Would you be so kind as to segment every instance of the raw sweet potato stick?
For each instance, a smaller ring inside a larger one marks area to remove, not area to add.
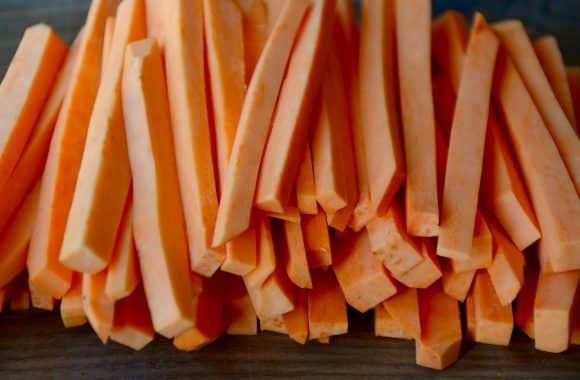
[[[305,0],[297,0],[286,3],[260,57],[248,89],[240,117],[227,171],[224,180],[213,240],[213,246],[219,246],[245,231],[249,227],[252,207],[257,183],[260,162],[270,127],[270,121],[293,43],[302,19],[310,3]]]
[[[125,47],[131,42],[145,37],[145,8],[142,0],[124,0],[119,6],[117,13],[115,31],[104,76],[101,80],[90,119],[86,138],[89,143],[85,146],[62,244],[59,261],[71,270],[88,273],[96,273],[103,270],[109,264],[130,185],[131,177],[124,126],[121,93],[121,84]]]
[[[401,326],[406,334],[414,339],[420,339],[421,335],[421,328],[418,295],[417,290],[412,288],[407,288],[401,290],[395,295],[382,303],[383,306],[389,313]]]
[[[486,217],[479,211],[476,212],[476,220],[471,247],[469,253],[470,255],[468,259],[462,260],[457,260],[451,259],[453,271],[460,272],[473,271],[473,270],[489,268],[492,264],[493,256],[492,234]]]
[[[307,341],[309,336],[308,315],[308,290],[294,287],[294,309],[291,311],[283,315],[283,319],[287,330],[287,332],[291,339],[301,344],[305,344]]]
[[[328,270],[326,271],[315,271],[313,274],[313,287],[308,293],[308,310],[309,332],[309,339],[313,339],[326,338],[331,336],[345,334],[348,329],[347,310],[345,298],[335,277],[332,271]]]
[[[399,322],[399,321],[394,318],[384,306],[383,304],[380,304],[375,307],[374,312],[374,332],[375,336],[379,336],[383,337],[399,339],[413,339],[411,335],[408,334]]]
[[[227,276],[227,281],[224,299],[224,316],[226,324],[226,333],[230,335],[257,335],[257,317],[250,298],[243,281],[240,276]]]
[[[246,83],[249,83],[266,41],[269,33],[268,16],[268,9],[262,0],[235,0],[241,10],[243,17],[243,31],[241,35],[244,41],[245,71]]]
[[[33,284],[29,283],[28,285],[31,303],[34,308],[42,309],[49,311],[53,311],[56,304],[56,300],[51,296],[38,290]]]
[[[517,297],[515,312],[515,323],[529,338],[534,339],[534,305],[538,283],[539,271],[539,267],[536,258],[531,257],[527,257],[524,275],[524,283],[522,288]],[[531,251],[533,255],[537,252]]]
[[[107,269],[96,274],[82,273],[82,303],[84,312],[90,324],[97,335],[102,342],[106,343],[110,336],[113,323],[115,303],[105,294],[105,286],[107,275]]]
[[[285,269],[288,276],[295,286],[302,288],[312,288],[312,282],[303,235],[301,224],[285,221],[283,221],[282,224],[284,241],[280,243],[284,245],[284,251],[286,255],[285,262]]]
[[[402,274],[393,273],[393,277],[398,281],[407,287],[423,289],[429,287],[439,279],[442,277],[442,273],[438,258],[438,256],[436,256],[434,244],[428,239],[421,239],[420,244],[422,259],[420,263],[416,265],[408,271]]]
[[[111,50],[114,33],[115,29],[116,17],[114,16],[110,16],[106,18],[104,34],[103,39],[103,49],[101,65],[101,78],[104,78],[106,71],[108,67],[108,61]]]
[[[82,301],[82,274],[75,272],[73,274],[70,288],[62,298],[60,306],[60,310],[61,318],[65,327],[69,328],[83,325],[88,321],[84,311]]]
[[[305,147],[305,151],[296,180],[296,186],[297,206],[301,214],[305,214],[316,215],[318,212],[318,207],[316,199],[316,192],[313,169],[310,144],[308,142]]]
[[[257,252],[256,265],[254,269],[244,276],[244,281],[247,287],[255,288],[259,288],[275,270],[276,266],[276,255],[272,233],[271,222],[269,218],[265,216],[257,214],[256,229],[256,248]]]
[[[166,337],[172,337],[191,327],[193,323],[193,292],[188,270],[187,249],[183,213],[181,206],[167,100],[167,92],[160,49],[152,38],[130,44],[127,48],[123,81],[123,106],[128,147],[133,183],[133,230],[144,287],[155,330]]]
[[[142,284],[139,284],[129,296],[115,303],[115,307],[113,324],[111,332],[111,340],[124,345],[138,351],[142,349],[154,339],[154,331],[146,298]]]
[[[330,238],[325,215],[320,209],[318,215],[304,215],[301,220],[301,223],[305,246],[308,256],[308,262],[311,269],[322,268],[326,268],[332,264],[332,260]]]
[[[445,293],[450,296],[461,302],[464,302],[468,294],[475,276],[476,270],[458,273],[453,270],[451,263],[447,260],[443,259],[441,262],[442,272],[443,272],[442,279],[442,285]]]

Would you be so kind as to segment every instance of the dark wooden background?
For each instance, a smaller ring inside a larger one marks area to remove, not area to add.
[[[394,378],[485,378],[526,379],[537,378],[580,379],[580,348],[574,347],[565,354],[554,355],[535,351],[532,343],[519,332],[515,333],[512,344],[507,348],[465,343],[461,361],[443,373],[418,367],[414,363],[414,346],[412,342],[375,338],[372,333],[372,313],[361,316],[353,313],[349,316],[350,330],[348,336],[333,338],[331,346],[312,343],[301,346],[280,335],[265,333],[255,337],[225,337],[199,352],[185,353],[174,350],[170,341],[160,338],[140,352],[134,352],[113,342],[103,346],[88,326],[68,330],[63,328],[58,313],[33,311],[29,312],[10,312],[0,315],[0,380],[19,378],[25,379],[104,378],[138,379],[147,378],[219,377],[326,378],[344,377],[367,378],[388,376]],[[522,19],[534,37],[549,32],[558,36],[568,64],[580,64],[580,0],[473,0],[434,0],[434,14],[449,8],[459,9],[469,15],[476,9],[480,10],[491,20],[516,17]],[[33,23],[44,22],[54,27],[64,39],[70,42],[83,22],[89,0],[0,0],[0,77],[3,76],[25,27]]]

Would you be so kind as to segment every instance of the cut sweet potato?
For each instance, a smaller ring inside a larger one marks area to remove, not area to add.
[[[243,281],[239,276],[227,276],[227,283],[224,298],[223,312],[226,324],[226,333],[230,335],[257,335],[257,317],[250,298]]]
[[[312,283],[306,250],[304,243],[302,228],[300,223],[295,223],[284,221],[282,224],[283,233],[282,234],[283,242],[279,242],[284,246],[283,252],[285,252],[285,269],[288,276],[294,285],[301,288],[312,288]]]
[[[300,165],[296,181],[296,186],[297,206],[301,214],[305,214],[316,215],[318,212],[318,208],[316,198],[316,192],[312,162],[310,144],[306,144],[304,156]]]
[[[74,66],[69,89],[62,105],[52,138],[41,185],[38,213],[31,241],[27,265],[30,281],[41,290],[57,298],[61,298],[71,285],[72,272],[59,261],[59,256],[68,216],[81,163],[91,113],[97,93],[100,78],[104,25],[116,1],[102,0],[93,0],[89,9],[80,47],[78,60]]]
[[[250,81],[255,68],[265,44],[269,33],[268,16],[268,9],[262,0],[235,0],[243,13],[243,33],[240,35],[243,37],[245,62],[245,76],[248,82]]]
[[[285,0],[262,0],[266,6],[268,17],[268,34],[270,34],[274,27],[281,13],[285,3]]]
[[[313,339],[326,338],[331,336],[345,334],[348,330],[348,325],[346,301],[339,285],[334,275],[333,271],[315,271],[313,274],[313,287],[308,293],[308,309],[309,339]]]
[[[278,265],[276,269],[264,283],[260,287],[254,288],[250,287],[244,277],[248,292],[257,315],[260,320],[267,320],[281,315],[293,310],[294,306],[292,285],[286,275],[285,271]]]
[[[42,309],[49,311],[53,311],[56,304],[56,300],[51,296],[38,290],[34,285],[29,283],[28,285],[31,303],[34,308]]]
[[[517,300],[515,314],[515,320],[516,324],[529,338],[534,339],[534,303],[536,295],[539,272],[538,263],[534,260],[527,259],[526,262],[525,271],[524,276],[525,280],[522,288],[518,295]]]
[[[380,304],[375,307],[374,312],[374,332],[375,336],[379,336],[384,337],[400,339],[414,339],[409,335],[407,333],[400,323],[387,311],[383,304]]]
[[[25,276],[20,276],[17,280],[12,286],[10,293],[10,301],[9,306],[10,310],[15,311],[20,311],[29,310],[31,305],[30,298],[30,294],[27,282]]]
[[[244,281],[248,287],[255,288],[259,288],[276,269],[276,254],[273,240],[271,224],[269,218],[262,215],[257,215],[256,227],[257,233],[257,256],[255,269],[244,276]]]
[[[65,327],[68,328],[84,325],[88,320],[84,311],[82,300],[82,275],[78,273],[73,273],[71,287],[62,298],[60,306],[60,310],[61,318]]]
[[[103,40],[103,48],[101,64],[101,78],[104,78],[106,70],[108,69],[108,61],[111,50],[116,20],[115,16],[110,16],[106,18]]]
[[[128,147],[133,183],[133,230],[145,291],[155,330],[165,337],[172,337],[192,327],[194,312],[192,307],[193,291],[188,272],[187,247],[183,215],[181,206],[169,114],[161,53],[155,41],[151,38],[130,44],[127,48],[125,68],[123,78],[123,106]]]
[[[332,264],[332,260],[330,238],[325,215],[320,209],[317,215],[304,215],[302,218],[301,223],[305,247],[308,255],[308,263],[311,269],[322,268],[327,268]]]
[[[470,290],[476,271],[474,270],[460,273],[454,272],[451,263],[447,260],[442,260],[441,265],[443,274],[442,277],[442,285],[445,293],[450,296],[461,302],[464,302]]]
[[[147,17],[147,36],[156,40],[161,49],[165,46],[166,30],[164,25],[165,19],[164,15],[166,11],[168,2],[164,1],[154,0],[143,0],[145,1]]]
[[[426,288],[430,286],[440,278],[442,277],[442,273],[437,255],[436,256],[434,244],[429,239],[422,239],[420,246],[422,258],[421,262],[403,274],[398,274],[392,273],[394,278],[406,286],[414,288]]]
[[[335,239],[333,246],[334,257],[333,268],[336,277],[348,304],[363,313],[373,308],[381,302],[397,293],[397,288],[394,281],[387,272],[379,258],[372,252],[367,233],[364,230],[346,239]]]
[[[476,221],[471,246],[469,253],[469,258],[462,260],[457,260],[451,259],[452,268],[454,272],[464,272],[488,268],[492,265],[493,253],[492,235],[489,224],[483,214],[478,211],[476,213]]]
[[[26,29],[5,76],[0,85],[0,123],[2,127],[2,132],[0,136],[0,186],[4,185],[20,157],[45,102],[50,92],[68,50],[66,45],[49,26],[42,24],[37,24]]]
[[[445,12],[434,21],[432,27],[432,43],[433,57],[437,68],[447,73],[453,89],[457,93],[460,86],[465,56],[465,52],[467,48],[469,37],[465,16],[457,11],[450,10]]]
[[[146,298],[142,284],[139,284],[129,296],[116,302],[115,306],[113,326],[111,332],[111,340],[124,345],[138,351],[145,347],[148,344],[153,341],[155,332],[154,331]]]
[[[414,339],[420,339],[421,335],[421,328],[418,297],[417,290],[412,288],[407,288],[400,291],[395,295],[382,303],[383,306],[392,317],[397,321],[404,331],[406,335],[411,337]]]
[[[252,223],[247,230],[226,244],[226,256],[222,264],[221,269],[222,271],[242,276],[247,275],[256,268],[258,251],[257,240],[257,232],[255,227]]]
[[[272,318],[260,320],[260,331],[268,331],[272,332],[286,335],[288,333],[283,316],[277,316]]]
[[[287,330],[287,332],[291,339],[301,344],[305,344],[309,337],[308,314],[308,290],[294,287],[294,309],[291,311],[283,315],[283,319]]]
[[[258,176],[260,160],[265,147],[270,127],[270,123],[292,46],[303,17],[309,6],[309,2],[305,0],[297,0],[286,3],[260,57],[248,89],[240,117],[227,171],[224,180],[212,246],[219,246],[245,231],[249,225]]]
[[[110,336],[113,324],[115,303],[109,299],[105,292],[105,287],[107,275],[107,270],[94,274],[83,273],[82,277],[82,302],[84,313],[93,329],[99,338],[103,343],[107,342]]]

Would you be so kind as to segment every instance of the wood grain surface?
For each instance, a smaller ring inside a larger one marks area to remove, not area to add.
[[[0,315],[0,379],[118,379],[211,378],[339,378],[440,378],[569,379],[580,379],[580,348],[574,347],[567,353],[556,355],[534,351],[532,342],[517,331],[509,348],[465,343],[461,361],[442,373],[415,366],[413,342],[376,338],[372,334],[372,314],[361,315],[353,313],[349,316],[350,330],[348,336],[335,338],[330,345],[311,343],[301,346],[290,341],[287,337],[269,333],[251,337],[226,337],[198,352],[186,353],[176,351],[168,340],[159,337],[141,352],[134,352],[113,342],[103,346],[87,325],[76,329],[63,329],[58,313],[32,311],[28,312],[8,312]],[[434,13],[451,7],[471,14],[474,9],[480,9],[492,20],[517,17],[523,20],[533,35],[552,33],[558,37],[568,63],[580,64],[580,0],[549,1],[545,0],[480,0],[468,1],[456,0],[440,1],[434,0]],[[3,76],[25,27],[38,22],[44,22],[54,27],[64,39],[70,42],[83,22],[89,0],[0,0],[0,77]]]

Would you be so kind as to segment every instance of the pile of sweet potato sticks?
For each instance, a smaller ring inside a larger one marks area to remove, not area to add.
[[[299,343],[314,339],[324,343],[348,330],[347,305],[362,313],[374,310],[375,335],[414,340],[418,365],[441,369],[457,361],[463,337],[477,342],[508,346],[515,324],[534,340],[536,349],[559,353],[580,342],[580,145],[575,115],[580,119],[580,68],[566,68],[555,39],[547,35],[532,43],[520,21],[511,20],[490,24],[478,13],[469,25],[463,16],[450,10],[432,21],[431,0],[362,0],[358,24],[351,0],[92,0],[85,24],[69,49],[48,25],[40,24],[27,28],[0,89],[0,307],[59,309],[66,328],[89,322],[103,343],[110,339],[139,351],[157,334],[170,339],[179,350],[196,350],[226,334],[257,334],[258,328],[282,333]]]

